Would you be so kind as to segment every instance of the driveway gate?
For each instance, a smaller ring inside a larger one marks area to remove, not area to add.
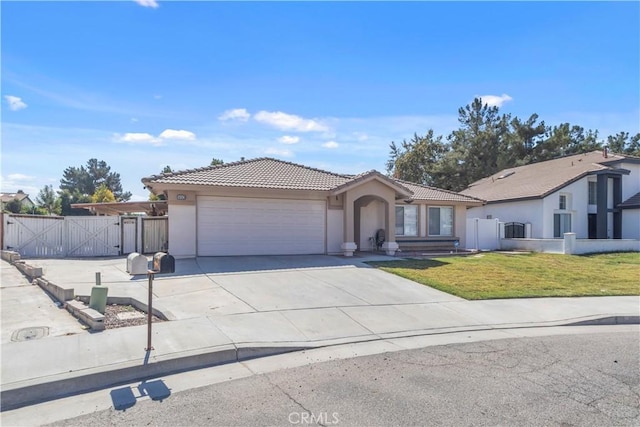
[[[4,215],[4,222],[3,226],[4,236],[4,249],[19,252],[22,256],[29,257],[62,257],[66,255],[65,240],[65,222],[64,217],[52,217],[21,215]]]
[[[3,218],[3,237],[2,248],[18,252],[25,258],[93,257],[126,255],[141,247],[146,253],[168,250],[167,231],[168,217],[149,217],[89,216],[70,216],[66,217],[5,214]]]

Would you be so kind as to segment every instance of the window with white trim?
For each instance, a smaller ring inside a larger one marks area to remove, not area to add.
[[[588,204],[591,205],[596,205],[597,203],[597,182],[595,181],[588,181]]]
[[[559,198],[559,210],[566,210],[567,208],[567,196],[565,195],[560,195]]]
[[[395,234],[397,236],[418,236],[418,206],[406,205],[396,205]]]
[[[429,236],[453,236],[453,207],[428,207],[428,232]]]

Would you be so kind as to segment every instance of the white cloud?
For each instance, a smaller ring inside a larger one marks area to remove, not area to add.
[[[307,119],[294,115],[281,112],[276,112],[260,111],[254,115],[254,119],[259,122],[269,125],[282,130],[292,130],[302,132],[324,132],[329,130],[326,126],[315,120]]]
[[[491,107],[494,106],[501,107],[504,103],[512,100],[513,98],[506,94],[504,94],[500,96],[492,95],[483,95],[478,97],[482,99],[483,104],[486,104]]]
[[[162,141],[152,135],[148,133],[126,133],[123,135],[115,134],[114,136],[117,142],[120,142],[134,144],[139,144],[162,145]]]
[[[7,178],[12,181],[18,181],[16,180],[27,181],[31,181],[35,179],[36,178],[32,176],[19,173],[13,173],[15,174],[11,174],[7,175]]]
[[[264,150],[265,154],[270,155],[274,155],[284,157],[292,157],[295,155],[294,154],[291,150],[287,149],[280,149],[271,147]]]
[[[366,133],[362,132],[353,132],[353,136],[359,141],[364,141],[368,140],[369,136]]]
[[[36,177],[18,173],[13,173],[6,176],[0,176],[0,184],[1,186],[0,191],[6,193],[14,193],[18,190],[22,190],[29,195],[30,199],[35,202],[35,199],[39,191],[39,189],[34,181],[36,181]]]
[[[27,108],[27,104],[19,97],[14,96],[10,95],[5,95],[5,98],[11,111],[16,111]]]
[[[333,141],[329,141],[321,145],[326,148],[333,149],[339,147],[339,145],[337,142]]]
[[[251,116],[247,110],[243,108],[239,108],[237,109],[233,109],[224,111],[218,118],[218,120],[223,121],[234,120],[246,122]]]
[[[192,132],[184,130],[180,130],[166,129],[159,136],[160,138],[167,139],[190,140],[196,140],[196,135]]]
[[[134,0],[136,3],[144,7],[157,8],[159,7],[159,5],[156,0]]]
[[[278,139],[279,141],[280,142],[284,144],[295,144],[299,142],[300,140],[301,139],[297,136],[293,136],[285,135]]]
[[[140,119],[133,117],[135,118],[131,118],[130,121],[133,123],[140,121],[138,120]]]

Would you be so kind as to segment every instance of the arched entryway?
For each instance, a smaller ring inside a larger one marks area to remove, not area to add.
[[[368,238],[373,236],[378,229],[385,229],[386,239],[382,247],[386,254],[393,255],[398,248],[395,238],[395,200],[406,198],[412,195],[411,191],[376,171],[372,171],[355,179],[351,182],[334,190],[333,195],[344,194],[343,227],[343,242],[341,246],[344,256],[352,256],[354,251],[361,250],[371,250],[372,245]]]
[[[354,201],[354,238],[359,251],[370,252],[376,249],[375,238],[376,232],[381,229],[385,230],[385,236],[389,235],[389,230],[385,229],[388,221],[389,204],[382,197],[371,195],[367,195],[361,197]]]

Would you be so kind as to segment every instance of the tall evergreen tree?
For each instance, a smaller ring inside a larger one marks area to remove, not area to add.
[[[72,194],[78,193],[85,196],[90,196],[94,194],[99,186],[103,184],[113,193],[117,201],[125,201],[129,200],[131,196],[131,192],[123,192],[119,174],[111,171],[111,167],[104,161],[100,161],[96,159],[89,159],[86,166],[74,167],[69,167],[64,170],[60,185],[61,190],[67,190]]]
[[[387,169],[388,173],[399,179],[431,186],[437,186],[441,179],[438,165],[447,150],[446,145],[444,144],[442,136],[434,136],[434,132],[431,128],[425,136],[418,136],[416,133],[410,141],[403,140],[399,148],[393,141],[390,146],[391,152],[390,159],[387,163]]]
[[[54,214],[60,214],[61,209],[60,200],[58,196],[54,190],[52,185],[49,185],[42,188],[36,198],[36,202],[40,208],[46,210],[49,215]]]
[[[614,153],[624,154],[638,156],[640,157],[640,132],[630,138],[629,132],[620,132],[615,135],[611,135],[607,137],[607,146],[610,151]]]
[[[459,118],[460,128],[452,132],[448,139],[451,145],[452,158],[447,161],[448,172],[452,174],[454,168],[462,169],[455,174],[458,178],[455,182],[450,183],[449,188],[453,190],[460,190],[466,187],[470,183],[500,170],[500,165],[506,162],[501,160],[507,150],[505,146],[505,136],[509,131],[508,124],[511,117],[504,115],[500,116],[498,107],[485,105],[480,98],[475,98],[472,103],[459,109]]]

